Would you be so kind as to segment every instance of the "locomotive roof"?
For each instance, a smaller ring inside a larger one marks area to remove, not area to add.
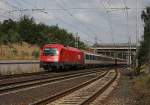
[[[47,44],[43,46],[46,47],[53,47],[66,48],[66,49],[78,52],[83,52],[81,50],[73,47],[65,46],[62,44]]]
[[[78,52],[83,52],[81,50],[76,48],[67,46],[66,48],[70,50]]]
[[[48,44],[44,45],[44,47],[64,47],[64,45],[60,44]]]

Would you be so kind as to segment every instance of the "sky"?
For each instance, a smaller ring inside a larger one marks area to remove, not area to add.
[[[144,24],[142,20],[140,18],[141,12],[146,6],[150,6],[150,0],[0,0],[0,21],[2,21],[9,18],[16,20],[18,20],[21,16],[26,15],[27,15],[34,18],[37,23],[43,23],[49,25],[57,25],[62,28],[66,29],[67,31],[79,36],[81,40],[90,45],[96,42],[99,43],[127,43],[131,40],[132,43],[136,43],[136,41],[137,35],[140,41],[143,34],[143,30]]]

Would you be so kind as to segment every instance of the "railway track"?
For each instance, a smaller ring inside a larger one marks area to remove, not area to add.
[[[7,85],[13,84],[17,82],[19,83],[20,82],[26,82],[27,80],[27,78],[32,78],[30,79],[29,80],[33,79],[31,80],[35,80],[37,78],[38,80],[40,76],[41,77],[44,79],[45,78],[49,78],[49,76],[54,75],[55,77],[68,75],[73,74],[81,73],[89,70],[87,69],[84,70],[80,70],[68,72],[57,72],[47,71],[34,73],[30,73],[20,74],[8,75],[0,76],[0,86],[3,85],[3,87],[6,83],[6,85],[9,84]],[[96,69],[91,69],[94,71],[98,69],[100,68],[98,68],[94,68]],[[99,69],[104,70],[106,69],[106,68],[101,68]],[[91,71],[90,69],[89,71]]]
[[[17,78],[23,77],[27,77],[35,75],[35,76],[38,75],[44,74],[42,75],[50,73],[47,71],[41,71],[43,72],[31,73],[27,73],[21,74],[7,75],[0,75],[0,80],[12,79]]]
[[[78,86],[72,88],[66,91],[53,96],[42,99],[30,104],[31,105],[47,105],[45,104],[50,105],[87,105],[91,102],[95,100],[97,96],[98,96],[109,87],[110,84],[116,79],[117,75],[117,71],[114,70],[110,70],[112,71],[106,72],[98,76],[93,79],[86,82]]]
[[[18,83],[32,81],[33,79],[33,81],[37,80],[50,78],[64,76],[74,74],[84,73],[85,71],[87,72],[91,72],[87,70],[81,71],[83,70],[77,70],[79,71],[64,72],[58,72],[60,73],[56,72],[58,73],[54,72],[40,72],[36,73],[22,74],[15,75],[1,76],[0,79],[0,86],[5,86]],[[94,69],[91,71],[95,71],[98,69]],[[101,68],[101,70],[104,70],[104,68]]]
[[[0,86],[0,95],[8,93],[12,91],[14,91],[25,88],[29,88],[30,87],[44,84],[56,81],[63,80],[75,77],[83,76],[84,75],[88,75],[92,73],[95,73],[99,71],[100,72],[98,69],[94,69],[91,71],[80,71],[80,73],[78,72],[74,73],[73,71],[73,73],[69,73],[61,75],[50,76],[46,75],[45,77],[45,75],[41,75],[40,78],[32,78],[32,76],[26,80],[19,80],[21,79],[20,77],[16,79],[16,77],[14,81],[13,80],[8,82],[8,83],[2,80]]]

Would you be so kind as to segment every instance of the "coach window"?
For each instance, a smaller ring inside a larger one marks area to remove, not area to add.
[[[92,55],[90,56],[92,57],[91,60],[94,60],[94,56]]]
[[[99,60],[99,56],[96,56],[96,60]]]
[[[97,57],[99,56],[95,56],[95,60],[97,60]]]
[[[101,57],[99,56],[98,55],[97,60],[101,60]]]
[[[96,58],[98,57],[94,56],[94,60],[96,60]]]
[[[104,57],[104,59],[103,57],[104,61],[107,61],[107,58]]]
[[[96,56],[93,56],[93,60],[96,60]]]
[[[91,60],[95,60],[95,55],[91,55]]]
[[[88,55],[91,57],[89,57],[91,61],[92,59],[92,55]]]
[[[92,55],[92,60],[94,60],[94,55]]]
[[[106,61],[106,58],[104,57],[101,59],[104,61]]]
[[[86,59],[88,60],[89,59],[89,55],[86,54]]]
[[[89,57],[91,61],[92,59],[92,55],[88,55],[91,57]]]

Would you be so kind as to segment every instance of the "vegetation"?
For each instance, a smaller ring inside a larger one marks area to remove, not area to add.
[[[150,89],[150,83],[149,85],[150,81],[150,77],[147,75],[142,75],[140,76],[139,76],[132,81],[134,81],[133,88],[134,92],[133,90],[133,94],[135,97],[135,102],[136,104],[134,105],[150,105],[150,92],[149,87]]]
[[[19,21],[15,21],[10,19],[9,20],[5,20],[1,23],[0,24],[0,43],[1,45],[4,44],[6,45],[12,43],[16,43],[25,42],[31,44],[35,44],[39,46],[41,46],[48,43],[60,43],[65,45],[69,45],[70,46],[75,47],[75,41],[76,41],[73,35],[73,34],[68,32],[64,29],[59,28],[58,25],[54,26],[49,26],[41,23],[39,24],[36,23],[33,18],[29,18],[28,16],[22,16]],[[85,49],[86,47],[84,43],[80,41],[79,42],[79,48]]]
[[[139,66],[144,65],[142,64],[146,64],[145,63],[150,65],[150,7],[147,7],[146,11],[143,11],[141,17],[143,20],[145,24],[144,28],[144,32],[143,39],[141,42],[141,44],[138,54]],[[149,69],[150,71],[150,68]]]
[[[35,45],[33,45],[23,42],[19,43],[14,43],[10,45],[11,44],[6,45],[2,44],[4,45],[0,45],[0,60],[6,59],[5,60],[11,59],[20,60],[26,59],[24,60],[29,60],[38,59],[39,57],[39,48],[40,50],[39,46]]]
[[[140,67],[136,68],[136,73],[138,73],[138,76],[134,79],[133,90],[135,98],[135,105],[149,105],[150,103],[150,92],[149,87],[150,89],[150,83],[149,85],[150,81],[150,7],[147,7],[145,11],[143,11],[141,17],[145,25],[144,26],[144,31],[143,40],[141,42],[140,47],[138,52],[138,56],[139,66]]]

